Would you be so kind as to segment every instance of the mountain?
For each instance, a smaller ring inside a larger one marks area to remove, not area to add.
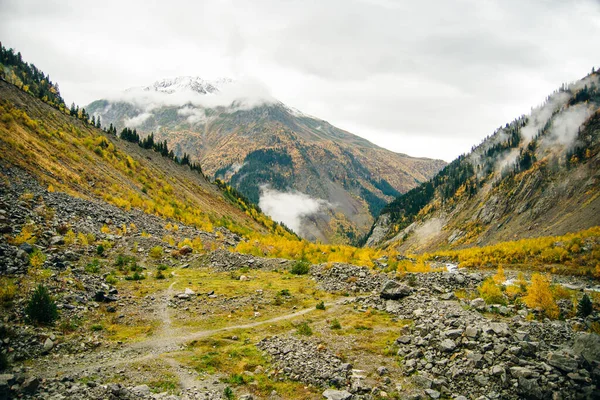
[[[201,165],[206,176],[226,181],[274,217],[278,216],[305,238],[343,244],[365,234],[382,208],[397,195],[405,192],[433,176],[445,163],[440,160],[411,157],[389,151],[317,118],[306,115],[272,98],[258,85],[228,80],[207,81],[189,76],[160,81],[146,87],[127,90],[117,99],[95,101],[85,108],[90,114],[101,118],[104,124],[112,124],[120,130],[124,127],[136,128],[142,138],[152,133],[155,141],[165,141],[177,157],[186,155]]]
[[[106,202],[126,210],[136,209],[165,218],[174,223],[183,222],[208,231],[222,227],[239,234],[251,232],[264,233],[270,232],[292,237],[233,190],[212,184],[200,173],[189,166],[181,165],[157,153],[119,139],[81,119],[81,115],[69,116],[66,107],[43,102],[13,85],[0,79],[0,150],[2,154],[0,165],[3,169],[17,168],[27,174],[29,180],[36,181],[45,187],[84,199]]]
[[[600,225],[600,78],[598,72],[593,72],[580,81],[563,86],[546,99],[544,104],[533,109],[529,115],[520,117],[500,128],[469,153],[454,160],[431,179],[399,197],[385,207],[372,228],[366,243],[370,246],[392,245],[402,251],[428,251],[443,248],[457,248],[478,245],[485,245],[518,238],[558,235]]]

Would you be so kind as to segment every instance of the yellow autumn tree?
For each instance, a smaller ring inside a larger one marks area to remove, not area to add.
[[[505,276],[503,267],[500,264],[498,267],[497,274],[493,276],[493,279],[495,283],[499,285],[504,283],[506,280],[506,276]]]
[[[559,310],[552,293],[550,286],[550,278],[537,273],[533,274],[531,283],[527,288],[527,293],[523,300],[528,307],[539,310],[546,316],[550,318],[557,318],[559,315]]]

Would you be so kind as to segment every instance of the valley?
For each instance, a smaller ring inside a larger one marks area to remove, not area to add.
[[[205,137],[189,130],[197,142],[186,148],[156,130],[156,143],[128,128],[120,135],[115,126],[75,106],[68,108],[50,78],[2,46],[0,94],[0,399],[152,399],[175,400],[218,399],[304,399],[355,400],[396,399],[599,399],[600,388],[600,225],[598,209],[599,117],[596,71],[551,95],[547,103],[502,128],[450,164],[393,153],[278,103],[247,110],[220,110],[211,121],[214,129]],[[349,207],[321,219],[305,214],[323,236],[296,232],[265,214],[260,192],[265,175],[273,189],[292,194],[323,190],[321,200]],[[229,81],[193,86],[203,96],[212,95]],[[181,81],[155,85],[156,91],[177,90]],[[349,245],[364,232],[364,246]],[[203,143],[213,134],[227,140]],[[206,153],[187,153],[193,147]]]

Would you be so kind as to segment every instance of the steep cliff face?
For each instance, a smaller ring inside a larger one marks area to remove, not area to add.
[[[533,110],[531,114],[520,118],[500,129],[465,156],[459,157],[432,179],[397,199],[386,207],[374,225],[366,243],[370,246],[392,245],[406,251],[420,251],[488,244],[518,238],[561,234],[600,225],[600,112],[599,75],[595,73],[574,84],[563,87],[548,98],[545,104]]]
[[[119,129],[125,126],[135,126],[142,136],[153,133],[156,140],[165,141],[178,157],[188,154],[193,161],[199,161],[206,175],[228,182],[256,203],[272,204],[271,193],[289,193],[299,196],[307,195],[318,206],[309,213],[302,213],[306,207],[299,197],[285,206],[300,221],[295,228],[305,238],[327,242],[348,242],[366,233],[381,209],[396,196],[409,190],[430,178],[445,165],[444,161],[412,157],[383,149],[364,139],[335,127],[325,121],[304,114],[273,99],[235,100],[235,91],[228,93],[230,82],[211,83],[178,79],[159,83],[137,90],[145,100],[140,100],[135,90],[126,93],[126,101],[96,101],[87,107],[88,112],[101,118],[104,125],[113,124]]]

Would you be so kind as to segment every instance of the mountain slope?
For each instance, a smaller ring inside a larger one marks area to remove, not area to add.
[[[497,131],[469,153],[456,159],[432,179],[398,198],[383,209],[368,238],[367,245],[393,245],[404,251],[421,251],[489,244],[517,238],[562,234],[600,225],[600,98],[598,73],[592,73],[580,81],[563,87],[551,95],[543,105],[534,109],[530,115],[521,117]]]
[[[192,78],[178,78],[158,82],[148,87],[126,92],[123,99],[114,101],[100,100],[88,105],[88,112],[100,117],[105,125],[113,123],[119,130],[124,126],[136,126],[143,136],[153,132],[155,140],[166,140],[170,149],[180,157],[185,153],[200,163],[204,172],[209,176],[227,181],[256,203],[262,202],[264,211],[269,211],[268,193],[286,192],[307,194],[320,205],[313,213],[301,214],[302,205],[288,204],[291,214],[297,214],[301,221],[299,234],[309,239],[333,242],[345,242],[366,233],[376,215],[389,200],[428,179],[444,165],[443,161],[412,157],[391,152],[318,119],[303,114],[275,100],[267,98],[252,99],[238,98],[238,92],[227,89],[229,83],[224,80],[214,83]],[[263,185],[269,185],[271,191],[264,191]]]
[[[0,150],[2,154],[1,163],[4,168],[19,167],[53,190],[59,190],[78,197],[103,200],[128,210],[132,207],[175,221],[180,221],[211,232],[214,227],[222,226],[241,234],[256,232],[276,232],[283,235],[289,235],[280,227],[228,191],[223,191],[206,180],[203,175],[156,153],[119,139],[77,118],[66,115],[67,110],[60,111],[12,85],[0,79]]]

